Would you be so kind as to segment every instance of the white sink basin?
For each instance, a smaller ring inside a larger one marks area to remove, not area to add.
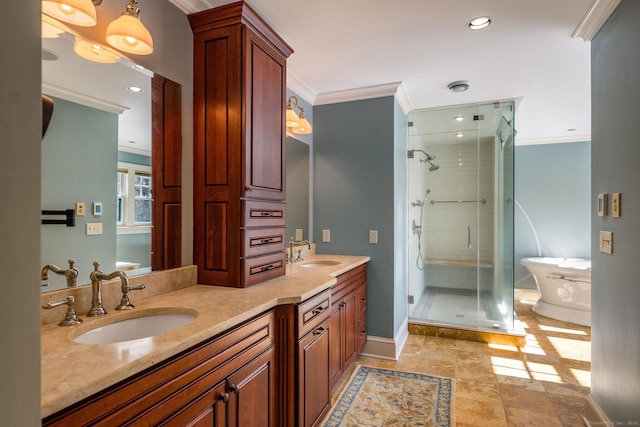
[[[180,310],[180,312],[162,312],[152,311],[147,314],[137,317],[130,318],[96,327],[75,337],[73,341],[77,343],[88,344],[103,344],[116,343],[155,336],[171,331],[186,325],[195,319],[198,314],[194,311],[188,310]]]
[[[339,261],[327,260],[309,260],[311,261],[306,261],[301,263],[300,266],[303,267],[313,267],[330,266],[337,265],[341,263]]]

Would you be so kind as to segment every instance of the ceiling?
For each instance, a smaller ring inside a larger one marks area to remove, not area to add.
[[[333,100],[366,97],[367,91],[352,91],[359,88],[401,83],[405,111],[502,100],[515,100],[517,106],[515,124],[518,134],[516,144],[590,140],[590,43],[572,35],[581,24],[601,24],[616,6],[618,1],[582,0],[340,0],[305,1],[284,0],[248,0],[249,5],[295,50],[288,62],[288,87],[313,104],[329,103]],[[226,0],[169,0],[187,14],[230,3]],[[481,14],[490,16],[493,22],[490,27],[477,31],[468,30],[466,23]],[[449,92],[447,84],[457,80],[470,80],[470,90],[460,93]]]
[[[517,131],[516,145],[590,140],[590,45],[589,40],[621,0],[326,0],[315,2],[287,0],[248,0],[249,4],[295,51],[288,61],[287,86],[313,105],[396,94],[405,112],[512,99],[516,104],[515,126]],[[76,88],[85,83],[81,93],[125,107],[121,116],[119,144],[134,152],[150,150],[150,121],[149,98],[129,93],[124,88],[140,77],[147,79],[137,84],[146,88],[144,95],[150,95],[148,78],[138,72],[119,87],[111,86],[119,70],[131,70],[131,63],[122,60],[115,64],[93,64],[72,53],[73,36],[66,34],[61,39],[43,39],[43,48],[54,52],[62,61],[43,61],[43,83]],[[168,0],[187,14],[226,4],[230,0]],[[486,14],[494,20],[490,27],[477,31],[470,31],[466,25],[469,19]],[[457,80],[469,80],[470,90],[458,93],[448,91],[447,84]],[[94,71],[70,72],[66,61],[75,61],[79,67],[94,66]]]

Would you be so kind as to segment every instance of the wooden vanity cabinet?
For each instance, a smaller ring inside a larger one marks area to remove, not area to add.
[[[199,284],[244,287],[285,274],[285,198],[286,169],[285,158],[286,60],[293,50],[243,1],[188,15],[194,36],[194,259],[198,267]]]
[[[90,425],[110,427],[115,426],[141,426],[158,425],[173,426],[198,425],[217,426],[276,426],[276,371],[274,363],[275,350],[274,313],[270,311],[141,372],[101,392],[44,419],[43,426],[63,426]]]
[[[355,359],[366,343],[366,265],[362,265],[337,277],[337,283],[331,288],[331,309],[329,327],[329,345],[330,357],[329,366],[330,384],[332,388]]]

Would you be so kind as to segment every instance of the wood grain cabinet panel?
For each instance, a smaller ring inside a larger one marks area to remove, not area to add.
[[[274,268],[267,274],[253,274],[244,267],[257,264],[249,259],[254,256],[264,256],[264,251],[257,254],[246,247],[242,232],[261,227],[282,227],[284,233],[286,191],[285,186],[285,135],[286,59],[293,51],[245,2],[237,2],[188,16],[194,35],[194,260],[198,267],[199,284],[244,287],[284,274],[286,268]],[[212,204],[224,205],[224,213],[208,208]],[[284,250],[279,246],[272,246],[272,254]]]

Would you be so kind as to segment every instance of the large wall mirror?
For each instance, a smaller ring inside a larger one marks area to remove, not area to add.
[[[287,157],[286,166],[287,203],[286,226],[286,234],[288,240],[291,237],[297,240],[310,240],[310,146],[304,142],[287,135],[286,142],[286,153]]]
[[[75,268],[79,270],[78,285],[88,284],[94,260],[100,260],[100,268],[105,274],[121,268],[130,276],[150,272],[152,267],[152,176],[157,165],[152,164],[152,72],[121,58],[109,63],[94,62],[79,56],[83,48],[88,56],[96,54],[97,47],[65,31],[55,37],[42,39],[43,56],[42,65],[43,94],[54,100],[54,110],[42,144],[42,211],[63,211],[72,208],[75,212],[75,226],[70,227],[63,224],[43,224],[41,230],[41,265],[53,264],[64,269],[69,268],[68,259],[75,259]],[[66,287],[65,277],[49,273],[49,278],[41,284],[44,292]],[[43,215],[43,219],[60,219],[56,216]],[[84,213],[77,205],[84,204]]]

